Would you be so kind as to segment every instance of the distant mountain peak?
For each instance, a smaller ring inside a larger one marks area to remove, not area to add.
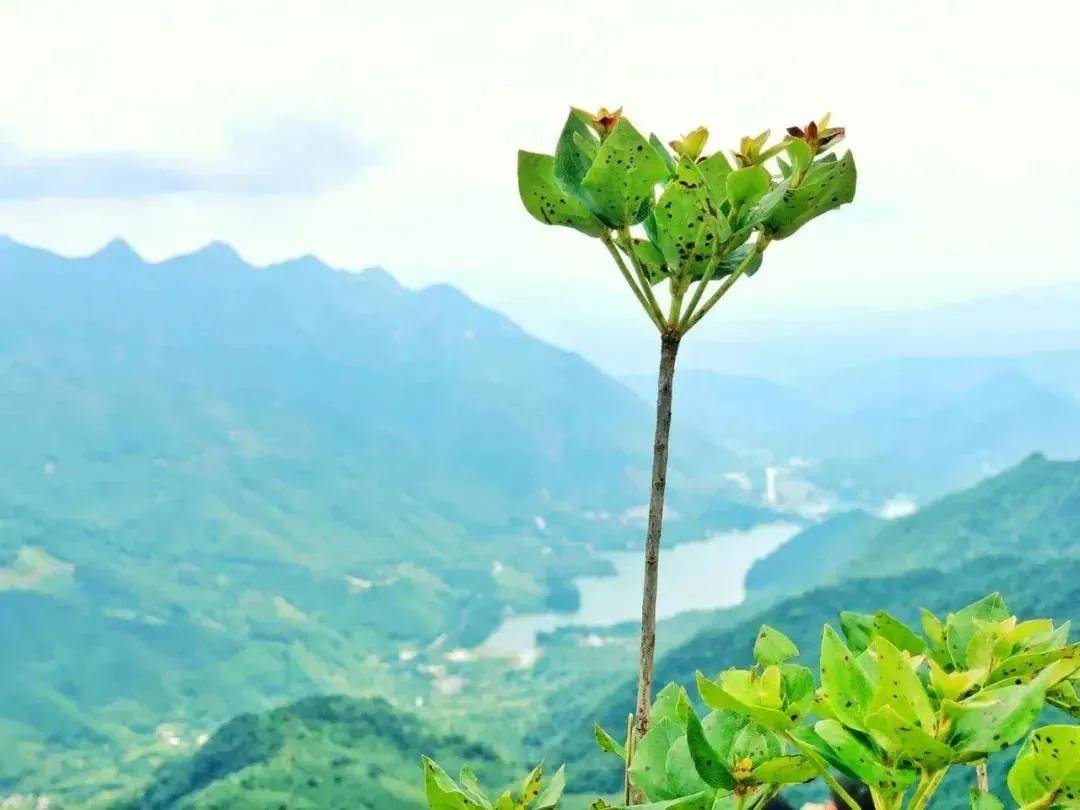
[[[398,290],[402,289],[402,286],[396,277],[384,268],[377,265],[366,268],[359,274],[361,279],[368,283],[376,285],[382,288]]]
[[[208,243],[201,248],[189,254],[189,256],[223,262],[246,264],[243,259],[231,245],[223,241],[215,240]]]
[[[92,254],[89,258],[100,259],[106,259],[110,261],[131,261],[142,262],[142,258],[127,241],[119,237],[115,237],[97,251]]]

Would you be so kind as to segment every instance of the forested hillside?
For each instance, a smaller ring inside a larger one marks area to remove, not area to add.
[[[796,596],[774,600],[758,611],[737,610],[734,622],[718,614],[714,628],[706,628],[658,660],[656,680],[660,685],[674,679],[692,688],[695,669],[711,676],[724,668],[747,665],[758,626],[769,623],[791,637],[802,651],[802,663],[816,667],[822,625],[836,622],[840,609],[871,612],[881,608],[917,626],[920,606],[943,614],[969,603],[990,592],[1001,591],[1012,610],[1023,616],[1049,616],[1060,622],[1080,622],[1080,523],[1076,511],[1080,496],[1080,462],[1056,462],[1037,455],[1014,468],[967,491],[943,499],[916,515],[884,524],[866,523],[868,532],[840,533],[846,543],[863,549],[840,568],[823,565],[816,554],[829,555],[836,535],[817,526],[792,540],[773,555],[785,565],[763,561],[761,571],[774,571],[777,585],[791,586],[800,559],[808,576],[821,575],[821,581]],[[590,739],[593,719],[611,728],[620,728],[633,701],[635,684],[628,678],[622,683],[595,684],[596,703],[587,711],[579,699],[568,704],[554,695],[533,740],[542,740],[564,760],[574,762],[578,786],[611,790],[620,777]],[[758,576],[759,588],[775,584]],[[844,529],[851,519],[836,521]]]
[[[3,239],[0,248],[0,444],[0,640],[6,676],[0,680],[0,748],[17,754],[0,759],[0,790],[55,788],[112,780],[116,764],[143,776],[177,746],[162,741],[161,726],[178,724],[183,748],[233,715],[320,693],[376,694],[427,693],[434,678],[407,661],[430,646],[440,653],[484,639],[506,608],[537,609],[566,596],[571,575],[602,569],[589,549],[637,541],[648,468],[649,406],[575,355],[552,348],[447,285],[409,291],[380,269],[348,274],[310,257],[256,269],[221,243],[163,263],[148,264],[120,241],[85,259],[70,259]],[[679,488],[673,537],[755,522],[763,512],[722,476],[724,454],[704,441],[681,449],[672,463]],[[102,760],[103,775],[70,766],[85,755]]]

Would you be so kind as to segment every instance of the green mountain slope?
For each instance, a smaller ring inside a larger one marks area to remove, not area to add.
[[[205,733],[239,711],[261,710],[314,693],[390,694],[411,702],[435,689],[434,676],[419,668],[429,647],[435,656],[483,638],[507,608],[536,610],[564,591],[571,577],[599,567],[587,544],[624,546],[642,534],[636,511],[647,491],[652,412],[639,398],[576,356],[547,345],[448,286],[409,291],[383,271],[337,272],[311,257],[255,269],[222,244],[158,264],[146,263],[120,241],[89,257],[70,259],[0,238],[0,643],[6,669],[0,684],[0,749],[16,752],[0,761],[0,791],[69,788],[52,770],[53,757],[91,756],[111,768],[118,761],[134,778],[146,775],[169,749],[154,742],[161,724],[182,724],[191,735]],[[756,522],[762,512],[748,504],[717,508],[732,493],[708,443],[675,449],[672,478],[679,481],[672,536],[695,537],[722,520]]]
[[[1080,461],[1052,461],[1041,455],[1033,455],[1014,468],[984,481],[972,488],[943,498],[908,518],[888,523],[878,532],[869,537],[865,550],[853,564],[850,576],[928,568],[955,569],[980,556],[1013,554],[1035,560],[1048,560],[1058,557],[1074,558],[1080,550]]]
[[[694,670],[710,673],[748,662],[757,629],[763,622],[775,626],[793,639],[803,651],[803,662],[815,667],[822,625],[836,620],[839,610],[871,611],[882,608],[917,626],[919,606],[944,613],[996,590],[1003,593],[1014,612],[1080,622],[1080,521],[1076,512],[1080,487],[1080,462],[1055,462],[1035,455],[1017,467],[966,491],[946,498],[915,515],[885,524],[879,531],[858,531],[862,519],[854,518],[855,532],[840,531],[851,519],[825,532],[820,525],[793,539],[797,553],[775,552],[770,577],[758,577],[760,587],[792,585],[792,568],[803,560],[808,577],[823,576],[797,596],[766,602],[762,609],[720,612],[712,625],[661,657],[657,662],[656,683],[678,680],[693,689]],[[620,729],[634,700],[635,686],[628,678],[625,682],[589,685],[594,698],[593,709],[584,709],[581,695],[570,701],[551,695],[544,718],[531,737],[559,759],[575,762],[580,788],[612,789],[618,781],[608,759],[596,753],[591,734],[592,720]],[[840,569],[815,559],[815,545],[823,554],[836,542],[845,542],[849,562]]]
[[[169,808],[317,808],[326,810],[360,808],[419,810],[425,806],[417,751],[430,752],[450,767],[468,762],[488,784],[499,784],[507,779],[507,771],[491,749],[456,735],[440,735],[411,713],[398,711],[382,700],[356,700],[339,696],[308,698],[266,713],[240,715],[224,725],[192,756],[167,764],[137,798],[121,805],[129,810],[165,810]]]
[[[837,515],[807,529],[757,563],[749,570],[746,586],[753,596],[789,595],[844,578],[859,578],[921,569],[952,570],[985,555],[1028,555],[1033,561],[1076,556],[1080,518],[1080,462],[1050,460],[1036,453],[1020,464],[969,489],[946,496],[903,520],[888,521],[857,511]]]
[[[805,529],[779,548],[755,563],[747,573],[745,585],[750,599],[771,596],[788,596],[809,590],[819,584],[833,579],[848,568],[853,561],[864,554],[872,538],[887,525],[886,521],[861,510],[856,510],[836,515]]]
[[[1074,352],[1013,357],[895,357],[829,372],[816,363],[797,374],[780,375],[777,380],[690,370],[681,373],[675,405],[682,422],[697,425],[719,445],[748,454],[751,450],[779,465],[785,465],[792,456],[815,461],[811,466],[800,465],[798,475],[854,504],[874,506],[902,491],[924,502],[1013,466],[1035,450],[1063,458],[1080,455],[1080,367]],[[630,387],[647,399],[655,383],[648,375],[623,378]]]

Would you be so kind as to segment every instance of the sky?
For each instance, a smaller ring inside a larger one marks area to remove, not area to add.
[[[838,2],[708,3],[671,7],[649,2],[193,2],[35,2],[0,2],[4,54],[0,80],[0,233],[70,254],[86,254],[119,235],[149,259],[161,259],[218,239],[229,242],[248,260],[264,264],[310,252],[349,270],[380,264],[411,287],[446,281],[554,341],[586,348],[591,339],[644,341],[650,328],[600,245],[567,229],[546,228],[524,214],[516,194],[515,150],[551,151],[569,106],[621,106],[635,124],[668,140],[702,123],[712,130],[711,148],[734,146],[740,136],[808,121],[829,109],[860,166],[857,201],[770,250],[763,270],[734,289],[720,318],[769,319],[833,307],[914,308],[1034,287],[1080,284],[1080,241],[1073,236],[1080,213],[1080,58],[1075,54],[1080,5],[1068,2]]]

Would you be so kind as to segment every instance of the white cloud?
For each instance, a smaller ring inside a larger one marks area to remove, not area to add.
[[[831,108],[859,161],[860,187],[856,204],[773,250],[762,272],[732,294],[727,316],[756,316],[824,305],[912,306],[1076,278],[1080,262],[1071,231],[1080,210],[1076,192],[1080,155],[1073,147],[1080,76],[1073,40],[1080,12],[1067,3],[777,1],[760,7],[705,4],[667,14],[655,2],[593,3],[416,2],[408,4],[321,2],[68,3],[42,1],[5,8],[5,71],[0,74],[4,149],[22,155],[136,154],[158,167],[212,167],[211,178],[238,156],[229,139],[266,120],[317,121],[379,153],[379,163],[353,175],[335,162],[339,146],[326,145],[317,184],[282,183],[274,196],[237,195],[213,183],[141,200],[0,200],[0,231],[69,252],[88,251],[120,233],[153,258],[223,238],[256,262],[313,252],[342,267],[382,264],[411,284],[448,280],[549,338],[584,346],[590,330],[640,330],[639,343],[652,342],[632,301],[600,249],[572,233],[543,228],[520,211],[513,172],[516,148],[551,149],[567,105],[622,105],[643,128],[658,128],[666,138],[705,122],[720,145],[769,125],[776,130]]]
[[[134,151],[102,151],[56,154],[29,154],[0,144],[0,199],[85,198],[143,198],[169,194],[205,192],[229,195],[311,194],[352,181],[362,167],[371,163],[375,157],[350,134],[316,122],[288,121],[240,132],[228,144],[225,152],[210,159],[169,159],[150,156]]]

